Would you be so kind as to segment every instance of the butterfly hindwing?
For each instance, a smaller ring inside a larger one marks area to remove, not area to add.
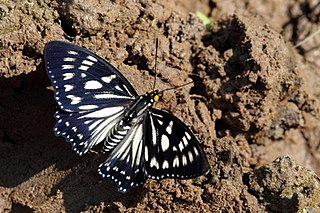
[[[174,116],[166,112],[152,108],[149,112],[146,120],[145,151],[147,153],[145,156],[145,168],[148,178],[157,179],[170,178],[187,179],[196,177],[201,175],[208,171],[209,165],[202,148],[193,134],[184,123]]]
[[[124,193],[128,191],[128,189],[134,186],[139,186],[143,184],[146,178],[144,168],[143,169],[144,161],[144,124],[145,123],[141,122],[136,125],[131,127],[119,126],[119,128],[115,134],[119,136],[123,135],[124,137],[118,145],[114,149],[106,161],[100,165],[98,171],[104,178],[108,178],[114,181],[117,185],[118,191]]]
[[[44,55],[46,69],[54,87],[55,94],[55,98],[60,108],[65,111],[72,112],[77,112],[85,110],[95,110],[100,108],[118,106],[128,106],[135,98],[137,94],[131,85],[119,71],[106,61],[95,54],[79,46],[63,41],[51,41],[46,44]]]

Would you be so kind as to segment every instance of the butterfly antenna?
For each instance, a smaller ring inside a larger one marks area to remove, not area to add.
[[[191,81],[189,82],[188,82],[184,84],[176,86],[169,88],[159,91],[159,93],[163,93],[164,91],[173,90],[178,88],[183,87],[190,84],[194,83],[195,82]]]
[[[159,44],[158,37],[156,37],[156,41],[155,56],[155,60],[154,71],[155,73],[153,85],[153,90],[155,90],[156,83],[157,73],[157,60],[158,44]],[[162,90],[163,91],[159,91],[159,93],[163,93],[165,91],[176,89],[190,84],[193,83],[192,81],[178,86],[176,86]]]
[[[153,90],[154,90],[156,85],[157,71],[157,59],[158,45],[158,37],[156,37],[156,45],[155,56],[155,60],[154,71],[155,73],[153,85]]]

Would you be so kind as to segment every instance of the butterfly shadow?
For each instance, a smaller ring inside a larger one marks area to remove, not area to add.
[[[37,71],[27,74],[22,74],[16,77],[6,79],[1,77],[0,82],[0,167],[1,171],[0,180],[0,186],[7,187],[14,187],[26,181],[46,168],[60,160],[63,155],[68,155],[63,149],[64,145],[57,145],[51,130],[54,120],[52,115],[55,103],[52,97],[52,92],[46,88],[49,84],[49,80],[39,66]]]
[[[64,206],[66,212],[76,212],[92,210],[103,207],[104,211],[117,212],[124,208],[135,207],[144,197],[147,191],[141,187],[133,188],[127,193],[125,194],[118,192],[116,186],[112,181],[104,179],[98,174],[97,169],[100,163],[107,159],[108,154],[98,154],[95,152],[91,152],[82,157],[77,165],[74,165],[70,168],[71,172],[52,188],[50,196],[59,196],[59,193],[63,195]]]
[[[33,184],[48,185],[52,184],[49,177],[43,178],[43,173],[48,176],[53,173],[58,183],[52,186],[49,196],[55,196],[62,192],[64,205],[66,210],[71,212],[83,210],[86,206],[97,205],[103,201],[109,209],[117,209],[113,202],[121,202],[125,207],[135,206],[137,201],[143,197],[144,193],[142,188],[133,189],[127,194],[118,193],[116,188],[112,182],[108,181],[103,181],[97,171],[98,165],[106,159],[106,156],[89,153],[82,157],[76,156],[78,155],[71,150],[71,146],[62,138],[55,137],[52,131],[55,121],[53,117],[56,106],[53,96],[53,92],[50,88],[51,83],[43,68],[40,64],[36,71],[29,74],[22,74],[16,77],[0,79],[0,168],[1,172],[0,179],[0,187],[13,188],[25,182],[26,187]]]

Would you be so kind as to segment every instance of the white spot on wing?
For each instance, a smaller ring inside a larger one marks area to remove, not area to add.
[[[71,55],[78,55],[78,52],[74,51],[68,51],[67,53]]]
[[[151,167],[156,167],[156,169],[159,169],[159,164],[156,159],[157,158],[153,157],[152,158],[150,162],[150,167],[153,168]]]
[[[193,162],[193,155],[189,150],[188,155],[190,162]]]
[[[166,152],[164,151],[168,150],[169,146],[169,138],[167,136],[163,134],[161,137],[161,147],[163,152]]]
[[[124,107],[119,106],[121,107],[117,107],[103,108],[101,109],[87,114],[80,117],[79,118],[79,119],[88,118],[103,118],[108,117],[117,113],[124,109]],[[90,121],[86,121],[83,123],[90,123]]]
[[[168,126],[167,126],[166,130],[169,135],[172,133],[173,121],[170,121]]]
[[[86,124],[86,125],[92,122],[92,120],[88,120],[83,123]],[[81,119],[83,117],[78,118]]]
[[[162,169],[164,169],[169,168],[168,160],[167,162],[165,159],[162,165]]]
[[[163,121],[162,121],[158,119],[157,120],[160,125],[163,125]]]
[[[148,151],[148,147],[146,145],[145,147],[145,153],[144,151],[145,157],[145,161],[148,161],[149,159]]]
[[[90,80],[92,81],[87,81],[85,84],[84,88],[87,89],[98,89],[102,88],[103,85],[99,82],[95,80]]]
[[[154,116],[161,118],[163,118],[163,116],[158,114],[153,113]]]
[[[190,134],[187,132],[185,132],[185,134],[188,140],[192,139],[191,138]]]
[[[153,118],[151,115],[150,117],[151,128],[152,132],[151,130],[152,134],[152,143],[155,147],[157,143],[157,140],[156,135],[157,137],[156,130],[154,124]]]
[[[74,105],[80,103],[82,99],[83,98],[72,95],[67,95],[66,97],[70,99],[71,101],[71,103],[69,104]]]
[[[63,65],[61,66],[63,70],[68,69],[73,69],[74,67],[74,65]]]
[[[104,93],[106,94],[96,94],[94,97],[98,99],[108,99],[112,98],[125,99],[130,98],[126,96],[119,96],[119,95]]]
[[[188,141],[184,135],[182,139],[182,140],[184,144],[185,147],[189,146],[188,145]]]
[[[76,61],[76,58],[67,57],[63,59],[63,61],[72,62]]]
[[[85,78],[87,75],[85,73],[81,73],[80,77],[81,75],[81,78]]]
[[[115,88],[116,89],[120,91],[124,91],[118,86],[120,85],[116,85]]]
[[[109,83],[114,79],[116,78],[116,75],[112,74],[114,75],[106,76],[105,76],[101,78],[104,82]]]
[[[63,80],[67,80],[72,79],[75,75],[75,73],[63,73],[62,75],[64,76]]]
[[[81,63],[89,66],[92,66],[94,63],[91,61],[85,60]]]
[[[194,151],[196,156],[200,155],[199,154],[197,149],[195,148],[197,147],[194,147]]]
[[[128,94],[132,95],[132,94],[128,89],[125,84],[124,86],[123,84],[123,86],[127,92]]]
[[[75,87],[73,85],[64,85],[65,91],[66,92],[72,91],[71,90]]]
[[[90,68],[88,66],[82,65],[77,69],[79,69],[85,71],[86,71]]]
[[[187,165],[187,159],[185,155],[183,155],[182,158],[182,164],[183,166]]]
[[[83,105],[78,107],[80,108],[78,109],[83,110],[89,110],[98,108],[98,106],[96,105]]]
[[[180,145],[178,145],[181,152],[184,148],[184,146],[181,140],[179,144]]]
[[[138,128],[137,127],[136,132],[133,139],[132,146],[132,155],[130,156],[134,156],[136,157],[132,159],[136,159],[136,162],[132,161],[132,166],[133,166],[135,162],[135,165],[139,165],[140,163],[141,156],[142,152],[142,140],[143,130],[143,126],[141,123]]]
[[[99,123],[101,122],[97,121],[93,123],[88,127],[89,132],[90,131],[95,128],[98,124],[101,124]]]
[[[88,58],[87,59],[91,60],[92,61],[97,62],[98,60],[94,57],[90,55],[86,57]]]
[[[175,156],[174,160],[173,161],[173,167],[179,167],[179,160],[178,156]]]

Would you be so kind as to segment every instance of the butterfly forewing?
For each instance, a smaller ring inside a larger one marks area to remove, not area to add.
[[[202,148],[192,132],[176,117],[166,112],[155,109],[151,109],[148,114],[146,121],[145,150],[145,169],[148,177],[153,179],[174,178],[184,179],[196,177],[203,174],[208,171],[209,165]]]
[[[62,136],[71,144],[74,151],[81,155],[85,153],[95,145],[99,143],[105,139],[109,130],[121,119],[125,108],[130,105],[137,95],[129,82],[125,79],[121,73],[110,64],[95,54],[83,48],[67,42],[59,41],[50,41],[45,48],[45,63],[46,69],[54,87],[55,97],[60,109],[56,111],[55,117],[57,121],[54,131],[57,136]]]
[[[59,41],[50,41],[45,48],[45,66],[54,88],[55,94],[55,98],[60,108],[65,111],[72,112],[77,112],[85,110],[95,110],[100,108],[118,106],[128,106],[136,98],[137,94],[130,84],[116,68],[95,54],[83,48],[67,42]]]

